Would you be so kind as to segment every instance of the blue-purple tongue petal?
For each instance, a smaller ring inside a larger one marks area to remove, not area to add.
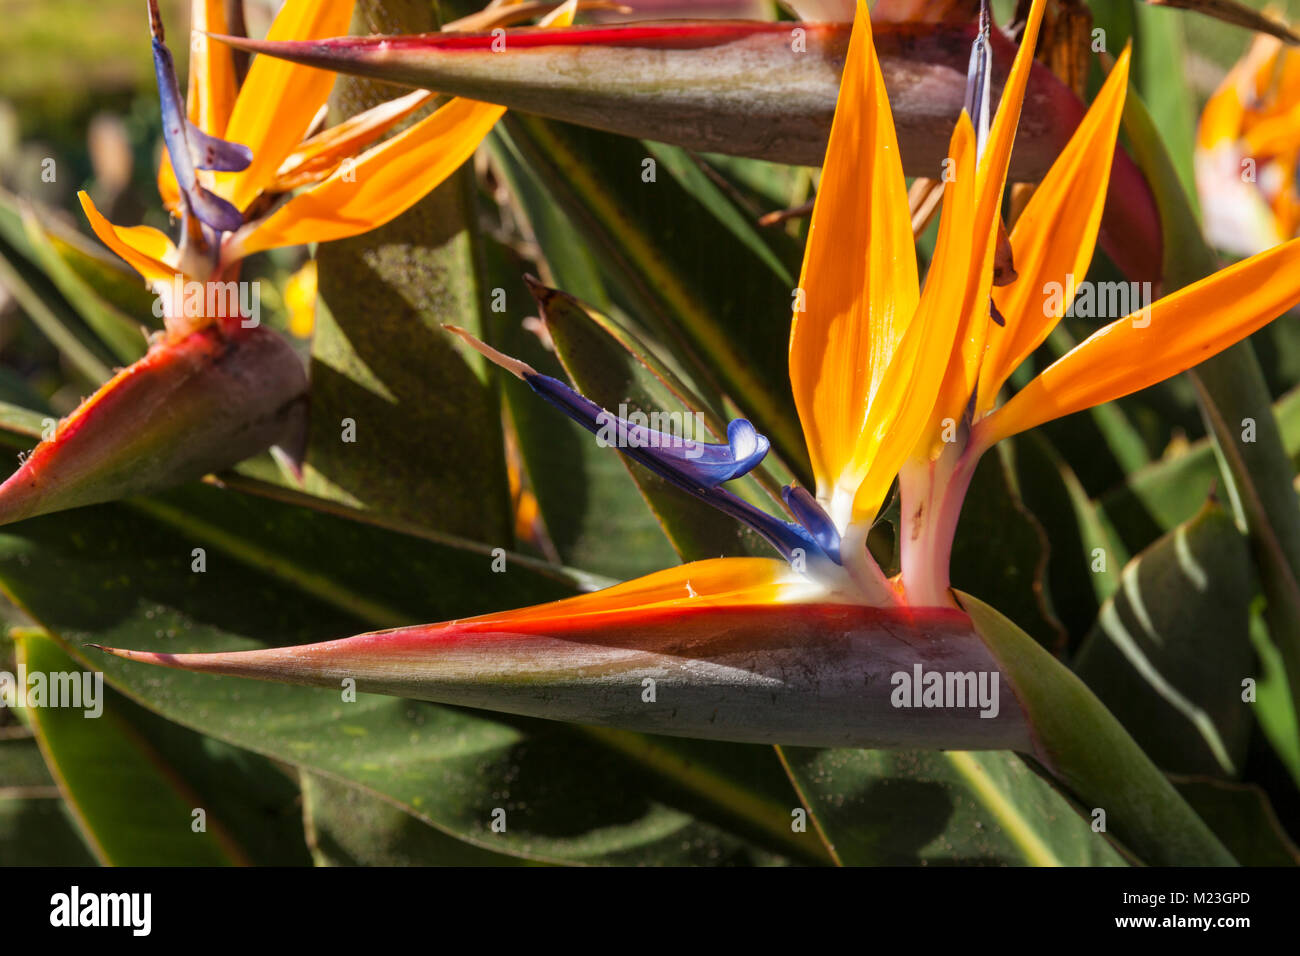
[[[840,551],[841,539],[839,532],[830,517],[807,489],[801,486],[785,486],[782,490],[783,498],[800,525],[807,530],[819,547],[837,564],[842,564]]]
[[[247,146],[209,135],[187,120],[186,124],[192,161],[198,169],[236,172],[246,168],[252,163],[253,153]]]
[[[170,161],[180,190],[189,208],[201,222],[221,232],[233,232],[243,225],[243,215],[234,205],[210,192],[198,183],[196,168],[230,171],[242,170],[251,162],[252,154],[248,147],[204,134],[195,127],[184,114],[173,58],[162,38],[162,26],[151,3],[153,37],[152,42],[164,137]]]
[[[745,419],[735,419],[728,426],[728,443],[716,444],[682,438],[621,419],[587,399],[565,383],[527,368],[515,370],[539,395],[608,444],[685,491],[753,528],[789,561],[801,552],[810,558],[822,554],[839,565],[839,537],[828,517],[821,513],[830,532],[819,537],[804,524],[795,524],[770,515],[719,486],[724,482],[745,475],[763,460],[771,443]],[[823,539],[832,543],[833,549],[823,544]]]
[[[599,438],[602,444],[614,447],[686,491],[715,487],[725,481],[744,475],[760,462],[770,447],[769,441],[744,420],[733,421],[728,428],[727,444],[709,443],[685,435],[690,430],[682,420],[679,434],[657,430],[617,416],[581,395],[565,383],[530,369],[521,376],[542,397]]]
[[[759,433],[747,419],[735,419],[729,423],[727,430],[729,444],[736,467],[728,479],[738,478],[748,473],[762,461],[770,449],[770,442],[767,437]]]
[[[537,372],[528,364],[499,352],[463,329],[447,324],[447,329],[498,366],[526,382],[539,395],[596,436],[601,443],[612,446],[686,492],[753,528],[791,563],[800,558],[838,560],[838,538],[833,556],[804,527],[771,515],[719,486],[724,482],[742,476],[759,464],[770,448],[770,441],[743,418],[729,423],[727,444],[707,443],[662,432],[615,416],[561,381]]]

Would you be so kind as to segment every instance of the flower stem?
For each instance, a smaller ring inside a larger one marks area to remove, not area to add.
[[[950,590],[949,568],[954,537],[963,502],[976,466],[984,450],[979,444],[962,441],[949,443],[935,460],[910,462],[901,469],[899,478],[902,507],[900,547],[903,588],[907,603],[913,606],[956,606]]]

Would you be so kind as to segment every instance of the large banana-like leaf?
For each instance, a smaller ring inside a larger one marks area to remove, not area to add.
[[[816,824],[830,842],[837,860],[844,865],[921,865],[938,863],[974,865],[1101,866],[1123,865],[1126,861],[1065,799],[1012,752],[900,752],[783,748],[790,770],[807,802]],[[902,818],[909,821],[907,828],[897,825]]]
[[[959,594],[960,601],[1004,668],[1014,677],[1035,734],[1034,754],[1086,814],[1126,851],[1149,865],[1231,865],[1236,862],[1217,837],[1178,794],[1169,781],[1084,684],[997,611],[971,595]]]
[[[40,753],[38,745],[28,728],[18,723],[0,724],[0,807],[0,866],[91,866],[96,861],[83,841],[73,818]]]

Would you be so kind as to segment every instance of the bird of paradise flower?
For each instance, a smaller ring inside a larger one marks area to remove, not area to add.
[[[817,486],[783,490],[790,520],[767,513],[722,487],[761,462],[769,443],[745,420],[732,421],[724,444],[699,445],[616,418],[570,388],[456,329],[450,330],[590,431],[619,434],[621,450],[675,485],[754,528],[782,557],[693,561],[597,592],[535,607],[291,648],[178,655],[104,648],[123,658],[191,670],[326,686],[351,677],[360,689],[538,716],[725,740],[882,747],[1005,748],[1044,753],[1045,724],[1034,716],[1024,667],[1010,666],[1005,643],[989,643],[987,606],[950,590],[947,567],[956,521],[975,463],[995,443],[1039,424],[1134,392],[1195,365],[1248,335],[1300,300],[1300,241],[1268,250],[1105,326],[1003,403],[998,399],[1011,372],[1045,339],[1068,306],[1050,292],[1085,272],[1093,254],[1127,83],[1130,51],[1121,54],[1078,130],[1015,224],[1009,237],[1017,278],[994,285],[1002,200],[1020,107],[1045,4],[1035,0],[997,111],[988,109],[987,39],[976,41],[968,101],[949,142],[948,186],[929,274],[921,287],[897,141],[864,2],[859,4],[801,274],[804,308],[793,315],[789,371]],[[915,665],[1014,672],[1013,694],[997,720],[972,715],[918,718],[890,704],[890,672]],[[866,546],[866,536],[896,478],[901,498],[902,573],[887,579]],[[673,707],[645,707],[627,692],[649,679],[669,687]]]
[[[506,109],[456,97],[382,142],[375,142],[430,101],[434,94],[418,90],[317,132],[336,74],[259,56],[237,86],[232,49],[206,35],[227,31],[223,0],[193,0],[192,23],[195,32],[186,101],[182,96],[156,1],[149,0],[150,30],[166,148],[157,179],[164,205],[179,218],[179,241],[148,225],[120,226],[107,221],[83,190],[79,199],[92,228],[101,241],[143,277],[154,293],[165,328],[141,360],[120,371],[59,424],[0,488],[0,524],[165,487],[228,467],[274,445],[291,469],[299,470],[305,439],[306,374],[291,347],[274,332],[258,326],[237,283],[244,258],[273,248],[336,240],[365,233],[394,219],[440,185],[467,160]],[[271,40],[308,40],[347,32],[355,0],[286,0],[268,31]],[[542,26],[569,25],[579,4],[543,4]]]
[[[1300,234],[1300,87],[1300,51],[1271,36],[1258,36],[1247,52],[1229,72],[1205,106],[1199,124],[1195,160],[1196,179],[1208,238],[1216,247],[1246,256]]]
[[[265,57],[256,58],[235,94],[232,50],[204,35],[225,32],[223,5],[219,0],[195,0],[193,16],[198,39],[191,61],[188,113],[183,112],[178,84],[155,4],[151,2],[153,46],[167,150],[158,178],[163,203],[182,218],[180,243],[147,226],[119,227],[102,218],[84,191],[79,198],[98,237],[166,297],[178,272],[200,282],[237,275],[241,261],[254,253],[278,247],[336,240],[367,232],[395,218],[441,183],[471,155],[505,109],[456,97],[382,144],[370,145],[434,97],[423,90],[382,104],[327,129],[313,132],[334,82],[334,74]],[[287,0],[272,24],[267,39],[309,40],[347,32],[355,0]],[[183,335],[197,324],[167,308],[168,332]],[[572,3],[550,12],[543,24],[565,25],[573,15]]]

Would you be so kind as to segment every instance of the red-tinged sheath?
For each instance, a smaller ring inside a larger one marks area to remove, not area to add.
[[[277,333],[258,327],[243,329],[237,319],[216,323],[178,339],[156,343],[142,359],[119,372],[58,425],[53,437],[40,443],[0,488],[0,524],[165,488],[228,467],[277,443],[293,443],[305,425],[307,380],[301,361]]]
[[[317,41],[269,42],[221,36],[234,46],[310,65],[475,99],[633,137],[778,162],[819,166],[824,156],[851,27],[849,23],[768,23],[748,21],[674,21],[560,29],[519,28],[497,33],[346,37]],[[872,27],[875,45],[889,96],[906,174],[938,178],[953,127],[963,103],[974,24],[882,22]],[[1117,149],[1100,242],[1135,280],[1159,280],[1162,244],[1158,213],[1145,179],[1122,149]],[[1083,116],[1085,106],[1046,67],[1033,65],[1009,172],[1012,181],[1038,181],[1063,149]],[[1015,46],[996,29],[991,38],[994,50],[994,103],[1015,55]]]
[[[704,598],[687,606],[638,608],[594,614],[560,615],[554,605],[434,625],[401,628],[311,645],[227,653],[169,654],[107,649],[118,656],[179,669],[336,688],[350,678],[360,690],[529,716],[654,733],[728,741],[831,747],[992,749],[1032,750],[1029,728],[1012,688],[965,614],[951,609],[880,609],[856,605],[815,603],[720,606]],[[934,675],[953,691],[934,692]]]

